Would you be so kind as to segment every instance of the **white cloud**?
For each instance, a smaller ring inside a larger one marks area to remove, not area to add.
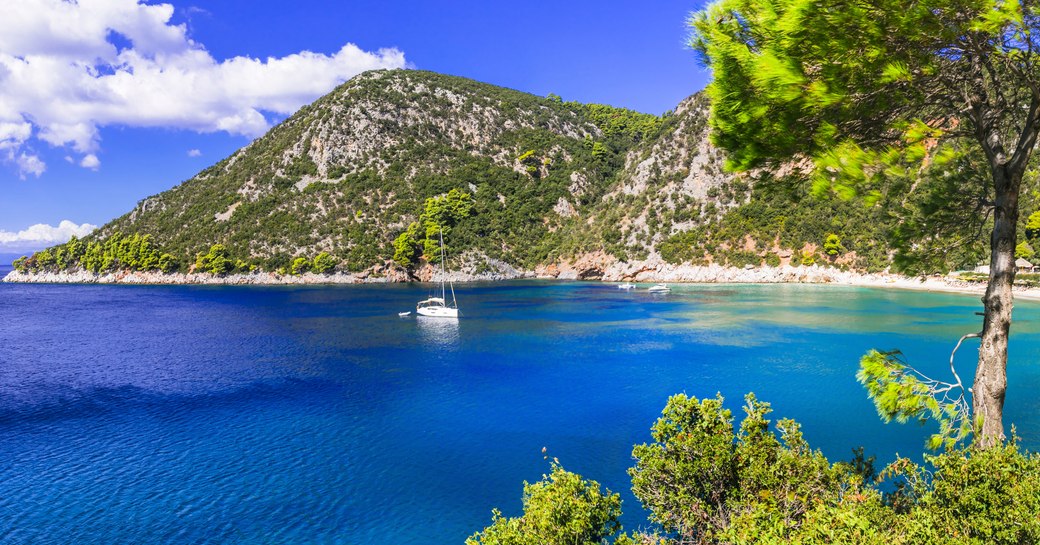
[[[96,155],[92,154],[88,154],[81,160],[80,165],[81,167],[93,170],[97,170],[100,165],[100,161]]]
[[[62,220],[57,227],[46,224],[39,224],[33,225],[22,231],[14,232],[0,230],[0,251],[9,252],[32,252],[50,246],[66,242],[73,236],[82,237],[91,233],[98,226],[87,223],[78,225],[68,220]]]
[[[13,151],[9,151],[8,157],[8,161],[16,164],[20,178],[24,180],[27,175],[33,175],[38,178],[46,171],[46,164],[36,154],[28,154],[23,151],[16,156]]]
[[[199,157],[203,154],[202,153],[199,149],[190,149],[186,154],[190,157]]]
[[[333,55],[305,51],[281,57],[214,59],[203,45],[190,39],[185,26],[169,23],[175,8],[169,4],[144,5],[136,0],[21,0],[6,4],[0,23],[0,149],[19,150],[33,137],[55,146],[69,146],[83,157],[81,163],[95,163],[100,140],[98,128],[110,125],[177,128],[203,132],[223,131],[255,138],[271,126],[265,114],[285,116],[362,71],[379,68],[400,68],[406,65],[403,53],[393,48],[368,52],[348,43]]]
[[[0,122],[0,150],[5,149],[14,149],[20,147],[31,135],[32,128],[30,123],[26,122],[22,122],[10,123]]]

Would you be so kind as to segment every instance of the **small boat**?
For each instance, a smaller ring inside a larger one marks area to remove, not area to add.
[[[405,317],[410,315],[411,313],[411,311],[406,311],[402,312],[399,312],[398,315],[400,317]]]
[[[633,285],[635,284],[627,283],[628,282],[618,285],[618,289],[625,290],[631,290],[635,288],[637,286]]]
[[[668,285],[660,283],[648,288],[648,292],[653,293],[667,293],[671,291]]]
[[[451,287],[452,303],[449,307],[446,301],[446,291],[444,278],[446,277],[444,248],[443,241],[443,234],[441,231],[440,236],[441,264],[441,297],[431,297],[417,303],[416,311],[418,315],[429,317],[448,318],[458,318],[459,313],[452,282],[447,283]]]

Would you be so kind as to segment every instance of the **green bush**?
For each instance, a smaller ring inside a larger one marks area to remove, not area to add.
[[[843,465],[832,465],[817,451],[812,451],[802,436],[798,424],[791,420],[780,420],[776,427],[782,432],[778,439],[771,430],[765,416],[771,411],[769,404],[760,402],[752,395],[746,396],[745,417],[738,432],[734,431],[731,412],[723,408],[722,396],[701,401],[681,394],[669,399],[661,417],[652,428],[654,443],[637,445],[632,452],[637,464],[630,470],[634,493],[651,515],[651,520],[683,539],[692,541],[715,542],[752,534],[761,526],[773,528],[774,537],[783,539],[799,527],[805,514],[816,504],[836,505],[840,503],[843,490],[859,494],[861,479]]]
[[[823,246],[824,252],[827,255],[831,257],[835,257],[846,250],[841,243],[841,238],[836,234],[831,233],[827,235],[826,239]]]
[[[393,260],[402,267],[409,268],[417,264],[420,258],[436,264],[440,259],[440,240],[442,235],[446,237],[461,221],[475,213],[473,199],[470,194],[453,188],[445,194],[426,199],[418,222],[414,222],[394,240]]]
[[[1033,259],[1035,252],[1031,245],[1026,241],[1020,241],[1016,246],[1014,254],[1016,258],[1022,258],[1028,260]]]
[[[313,273],[324,274],[332,271],[338,263],[336,259],[326,252],[321,252],[314,258],[312,266]]]
[[[920,489],[912,491],[918,500],[903,520],[910,542],[936,543],[946,539],[953,543],[1013,544],[1040,543],[1040,457],[1021,454],[1014,439],[1007,444],[984,450],[972,449],[951,451],[927,459],[932,468],[932,479],[917,479]],[[908,473],[927,476],[924,469],[903,461]]]
[[[229,256],[227,248],[222,244],[214,244],[206,254],[199,253],[196,257],[195,266],[196,272],[203,272],[218,275],[224,275],[233,271],[235,267],[235,263]]]
[[[177,268],[179,262],[171,255],[162,251],[152,240],[152,236],[136,234],[127,235],[117,232],[102,240],[93,240],[86,242],[73,236],[68,242],[37,252],[31,256],[22,258],[14,264],[19,270],[35,272],[58,272],[80,268],[98,274],[117,270],[138,271],[154,271],[171,272]]]
[[[558,463],[553,462],[551,473],[536,483],[524,483],[523,500],[523,516],[515,518],[505,518],[498,509],[492,510],[492,524],[466,539],[466,545],[598,545],[620,529],[621,500],[619,495],[608,490],[601,492],[599,483],[582,479],[579,475],[564,470]]]
[[[406,231],[402,233],[394,240],[393,245],[394,248],[393,261],[403,267],[408,268],[417,263],[422,254],[422,246],[420,242],[420,223],[414,222],[409,225]]]
[[[178,266],[176,258],[168,253],[162,253],[158,261],[158,266],[159,270],[165,273],[170,273],[176,270]]]
[[[292,275],[300,275],[310,270],[312,263],[305,257],[297,257],[292,262],[289,269],[289,273]]]
[[[925,467],[901,457],[877,474],[872,458],[864,458],[863,449],[855,449],[852,461],[831,463],[817,450],[810,449],[796,422],[784,418],[774,423],[767,419],[771,407],[748,394],[744,408],[745,415],[737,430],[721,396],[700,400],[682,394],[671,397],[651,431],[653,442],[633,447],[634,467],[629,470],[635,495],[643,504],[660,533],[631,536],[619,534],[614,544],[757,544],[761,543],[914,545],[919,544],[975,545],[1040,543],[1040,457],[1020,451],[1016,439],[988,450],[953,447],[939,455],[925,455]],[[609,491],[603,495],[594,481],[586,481],[554,464],[552,475],[533,485],[525,483],[523,516],[505,519],[496,509],[490,526],[468,538],[467,545],[579,543],[606,543],[608,537],[619,532],[620,505]]]

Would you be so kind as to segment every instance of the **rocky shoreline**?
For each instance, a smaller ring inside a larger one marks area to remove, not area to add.
[[[745,283],[766,284],[779,283],[824,284],[957,292],[982,294],[985,284],[964,282],[950,277],[913,278],[885,273],[870,274],[847,271],[821,265],[742,268],[725,267],[717,265],[681,265],[615,262],[601,268],[576,268],[572,266],[548,266],[529,271],[500,267],[490,271],[449,273],[446,278],[458,283],[529,279],[582,280],[607,282],[668,283]],[[86,271],[55,273],[27,273],[13,271],[1,280],[8,283],[163,285],[191,284],[196,285],[306,285],[388,283],[415,281],[439,281],[440,277],[431,267],[411,276],[400,270],[385,270],[378,272],[287,275],[267,272],[218,276],[197,273],[119,272],[96,274]],[[1040,299],[1040,290],[1016,288],[1016,295]]]
[[[8,283],[75,284],[169,285],[311,285],[334,284],[400,283],[421,280],[404,274],[377,275],[362,273],[350,273],[285,275],[271,272],[263,272],[217,276],[206,273],[164,273],[152,271],[119,271],[102,274],[96,274],[88,271],[29,273],[12,271],[0,281]],[[532,277],[531,274],[510,276],[494,273],[476,274],[452,273],[445,278],[455,282],[496,281]],[[424,281],[434,280],[432,276]],[[440,281],[439,275],[435,280]]]

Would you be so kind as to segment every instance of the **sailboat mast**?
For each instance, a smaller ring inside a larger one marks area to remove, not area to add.
[[[442,227],[439,231],[440,242],[441,258],[442,278],[441,282],[442,294],[442,301],[446,302],[446,296],[444,283],[446,274],[445,267],[445,256],[443,240],[443,231]]]

